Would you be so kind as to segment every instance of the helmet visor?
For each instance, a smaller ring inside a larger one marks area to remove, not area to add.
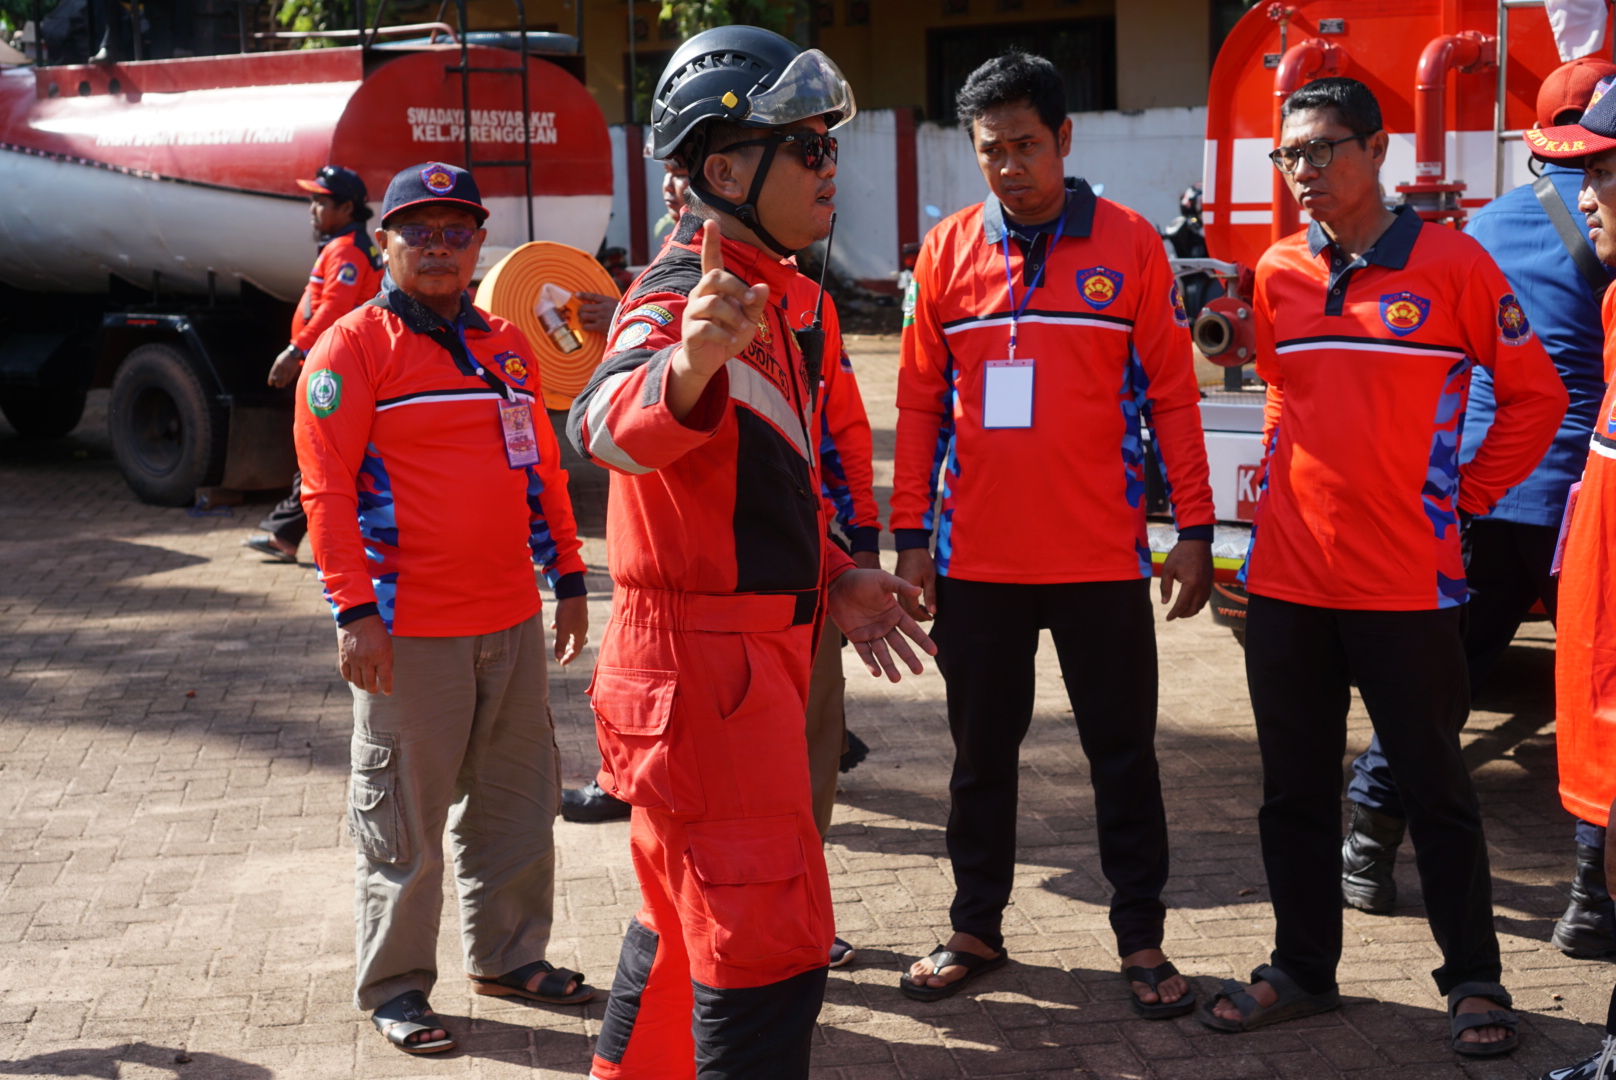
[[[779,126],[826,114],[836,114],[829,126],[834,130],[855,116],[856,106],[852,89],[834,62],[820,50],[813,49],[796,56],[770,89],[749,95],[750,110],[745,122],[753,126]]]

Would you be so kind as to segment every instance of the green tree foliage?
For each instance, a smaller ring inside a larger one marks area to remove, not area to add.
[[[681,37],[687,38],[703,30],[722,25],[739,24],[759,26],[782,34],[786,34],[793,3],[789,0],[663,0],[659,18],[675,23]]]

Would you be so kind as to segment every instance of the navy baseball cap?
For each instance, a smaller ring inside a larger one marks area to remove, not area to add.
[[[401,170],[390,182],[382,206],[382,225],[397,211],[413,206],[442,205],[465,209],[474,215],[480,225],[487,219],[489,211],[483,205],[477,185],[471,173],[464,169],[439,162],[428,162]]]
[[[361,177],[355,171],[336,165],[328,165],[321,168],[313,181],[299,179],[296,182],[300,188],[311,193],[328,195],[338,202],[349,202],[358,207],[367,201],[367,189]]]
[[[1573,161],[1616,149],[1616,91],[1616,76],[1602,80],[1595,89],[1586,111],[1578,123],[1531,130],[1524,133],[1524,138],[1533,155],[1544,160]]]

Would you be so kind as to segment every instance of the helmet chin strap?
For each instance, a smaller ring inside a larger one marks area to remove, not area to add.
[[[797,252],[780,244],[763,226],[756,210],[756,204],[779,145],[774,141],[764,146],[764,151],[744,203],[737,205],[729,202],[711,193],[701,181],[705,177],[692,176],[691,183],[705,203],[733,216],[750,230],[774,252],[782,258],[792,257]]]

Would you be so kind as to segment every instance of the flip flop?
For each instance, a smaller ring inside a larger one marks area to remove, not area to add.
[[[516,997],[547,1004],[574,1005],[586,1003],[596,997],[597,989],[585,984],[582,973],[556,967],[544,960],[537,960],[496,978],[469,976],[474,993],[487,996]],[[536,990],[527,990],[527,984],[535,973],[541,971],[545,973]],[[566,986],[576,978],[578,986],[570,993],[566,993]]]
[[[1456,987],[1448,993],[1448,1007],[1452,1050],[1462,1056],[1480,1058],[1498,1057],[1511,1053],[1518,1048],[1518,1016],[1511,1010],[1512,997],[1502,985],[1494,983],[1468,982]],[[1509,1034],[1505,1039],[1488,1043],[1461,1040],[1464,1031],[1487,1026],[1496,1026],[1508,1029]],[[1457,1014],[1457,1006],[1468,997],[1486,998],[1504,1007],[1480,1013]]]
[[[899,988],[904,995],[914,1000],[926,1002],[941,1000],[957,993],[968,983],[978,976],[1003,967],[1008,963],[1008,953],[1002,949],[997,957],[985,958],[973,953],[951,950],[943,944],[925,958],[931,962],[933,974],[951,966],[963,966],[967,972],[959,978],[941,987],[932,987],[914,982],[906,973],[900,977]]]
[[[295,564],[297,560],[296,552],[288,553],[275,546],[269,536],[264,534],[258,534],[242,540],[243,546],[283,563]]]
[[[426,1018],[441,1019],[431,1008],[424,993],[419,990],[410,990],[390,1000],[372,1012],[371,1021],[380,1033],[394,1046],[408,1054],[421,1055],[442,1052],[454,1049],[456,1044],[452,1034],[442,1040],[408,1042],[411,1035],[434,1030],[449,1031],[445,1025],[420,1022]]]
[[[1130,996],[1134,1010],[1145,1019],[1167,1019],[1188,1014],[1196,1007],[1197,999],[1193,984],[1178,1001],[1149,1003],[1143,1001],[1132,989],[1131,983],[1137,982],[1145,984],[1160,997],[1160,984],[1180,974],[1170,961],[1153,968],[1130,966],[1123,969],[1122,975],[1130,984]]]
[[[1309,994],[1283,972],[1270,965],[1259,966],[1252,974],[1251,981],[1267,982],[1275,991],[1279,999],[1271,1006],[1261,1006],[1238,980],[1223,980],[1219,991],[1210,1004],[1198,1011],[1197,1020],[1210,1029],[1224,1033],[1243,1033],[1273,1024],[1334,1010],[1340,1006],[1339,991],[1333,990],[1318,994]],[[1241,1016],[1238,1021],[1225,1019],[1216,1015],[1214,1011],[1217,1001],[1226,998],[1235,1004]]]

